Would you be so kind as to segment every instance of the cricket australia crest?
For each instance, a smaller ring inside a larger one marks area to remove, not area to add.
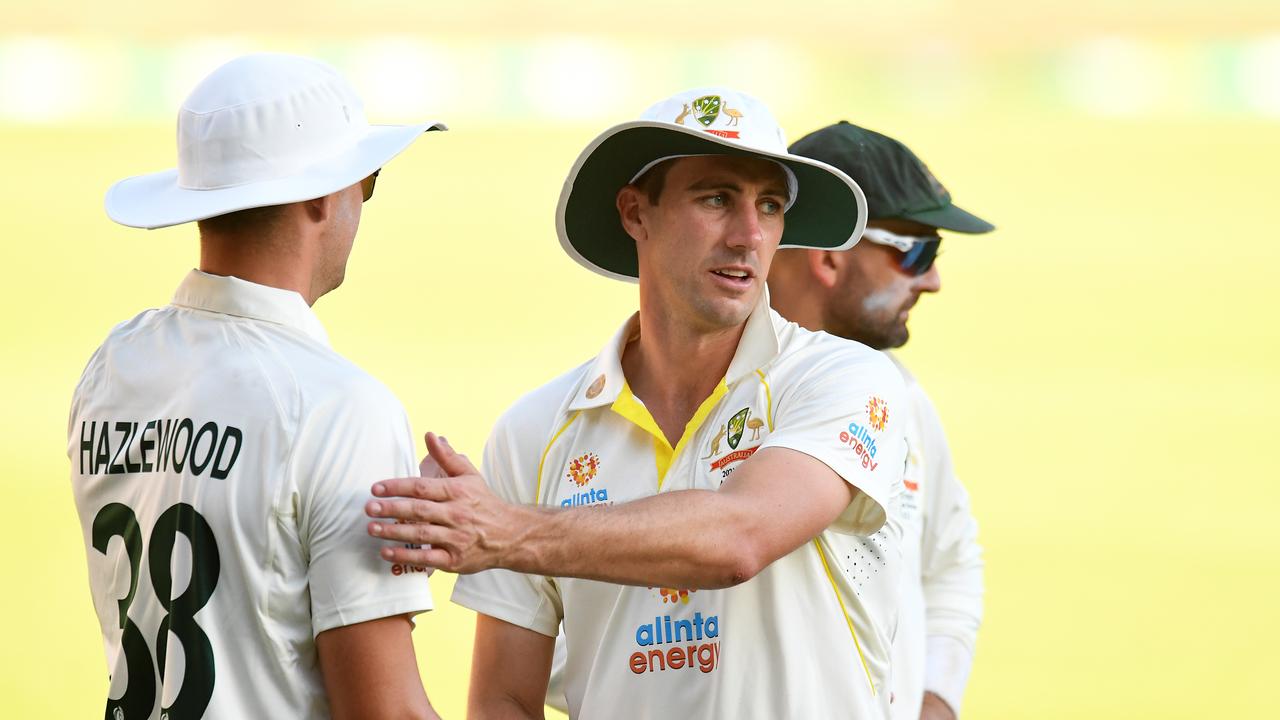
[[[741,410],[730,418],[727,424],[728,432],[727,441],[731,449],[737,449],[739,443],[742,437],[750,411],[749,407]]]
[[[722,105],[722,101],[720,95],[708,95],[697,98],[693,101],[692,106],[696,120],[705,127],[709,127],[718,117],[720,113]]]

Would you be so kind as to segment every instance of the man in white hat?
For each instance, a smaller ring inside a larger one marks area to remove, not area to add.
[[[778,246],[847,249],[857,241],[865,225],[865,200],[855,182],[829,165],[788,154],[782,133],[766,107],[747,95],[721,88],[682,93],[655,105],[639,120],[610,128],[589,145],[569,172],[556,215],[561,244],[582,265],[605,276],[639,282],[639,307],[596,358],[521,399],[498,421],[485,451],[483,476],[438,437],[428,434],[428,449],[445,477],[392,479],[375,485],[369,515],[408,522],[371,522],[370,534],[400,543],[431,543],[430,549],[387,545],[382,557],[472,574],[459,578],[453,600],[478,612],[470,704],[473,717],[540,717],[556,634],[562,623],[566,640],[565,688],[570,714],[577,717],[886,717],[889,706],[889,652],[894,623],[899,530],[893,515],[904,462],[902,378],[887,357],[862,345],[797,327],[770,310],[764,282]]]
[[[363,538],[361,508],[373,479],[414,472],[414,444],[403,407],[385,387],[333,351],[310,305],[341,283],[364,203],[371,195],[379,168],[437,123],[408,126],[369,126],[358,96],[335,70],[317,60],[265,53],[237,58],[214,71],[189,95],[178,115],[178,169],[122,180],[106,193],[107,215],[126,226],[153,228],[197,221],[200,235],[200,265],[181,282],[170,304],[117,325],[89,361],[74,395],[67,432],[73,490],[84,532],[91,586],[111,675],[106,718],[436,717],[422,687],[411,640],[412,615],[432,608],[426,576],[418,566],[381,564],[376,541]]]

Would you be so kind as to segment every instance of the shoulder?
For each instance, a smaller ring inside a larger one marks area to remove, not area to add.
[[[500,431],[515,437],[535,436],[539,437],[556,430],[557,421],[566,416],[568,406],[581,388],[588,370],[592,363],[588,361],[525,394],[516,400],[497,420],[494,427],[495,434]]]
[[[119,351],[130,347],[139,332],[145,332],[164,311],[153,308],[143,311],[131,318],[117,324],[110,329],[103,340],[90,356],[83,370],[75,391],[74,396],[78,397],[81,393],[93,387],[94,383],[101,379],[105,370],[120,360]],[[127,357],[129,353],[122,353]]]
[[[779,354],[768,371],[785,387],[794,384],[817,383],[821,385],[836,385],[852,383],[860,387],[884,386],[898,394],[902,393],[904,378],[898,366],[884,353],[858,342],[822,332],[810,331],[775,315],[775,326],[778,330]]]
[[[356,421],[374,418],[402,418],[405,414],[404,406],[392,391],[383,383],[353,363],[334,352],[328,351],[307,367],[295,368],[295,379],[306,400],[304,405],[310,412],[337,415]]]
[[[930,396],[914,374],[902,363],[901,359],[890,352],[885,355],[890,358],[903,377],[907,399],[920,422],[925,425],[935,425],[940,427],[941,422],[938,416],[937,409]]]

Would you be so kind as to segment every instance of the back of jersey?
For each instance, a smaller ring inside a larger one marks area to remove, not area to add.
[[[328,714],[314,648],[314,635],[329,627],[362,620],[343,608],[369,605],[358,593],[378,592],[377,578],[392,574],[354,534],[349,542],[363,554],[346,568],[340,551],[324,552],[322,534],[344,548],[348,530],[364,528],[359,499],[368,492],[368,477],[339,478],[331,487],[311,463],[329,445],[341,455],[342,442],[328,430],[309,441],[317,405],[341,406],[341,378],[354,375],[374,383],[323,345],[287,325],[173,304],[141,315],[115,329],[89,362],[74,398],[68,435],[73,487],[86,543],[91,586],[111,673],[106,718],[311,717]],[[391,398],[390,414],[376,431],[394,438],[378,447],[390,458],[371,473],[412,470],[412,446],[402,408]],[[312,554],[332,555],[341,580],[326,585]],[[424,578],[412,593],[419,600],[386,611],[429,609]],[[331,401],[316,401],[311,386],[326,385]],[[318,612],[345,617],[321,626],[313,616]],[[330,512],[349,528],[320,525]],[[348,576],[366,589],[343,589]],[[323,599],[310,597],[317,582]],[[324,602],[347,603],[332,611]]]

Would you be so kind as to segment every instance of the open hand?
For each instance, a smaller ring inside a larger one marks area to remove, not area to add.
[[[455,452],[446,440],[432,433],[426,433],[428,455],[419,466],[424,476],[384,480],[372,485],[374,498],[366,504],[366,515],[389,522],[369,522],[368,531],[373,537],[422,547],[386,546],[380,554],[389,562],[428,566],[458,573],[471,573],[499,566],[513,527],[509,516],[514,508],[491,493],[479,472],[465,456]]]

